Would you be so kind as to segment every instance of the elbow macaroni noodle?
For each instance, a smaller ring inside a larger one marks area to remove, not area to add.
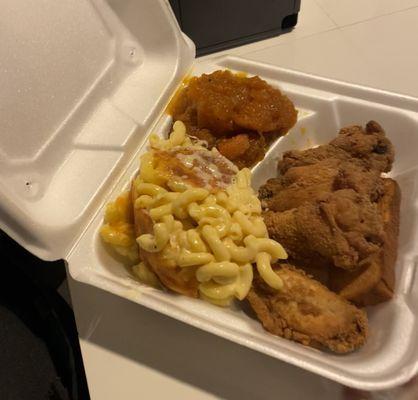
[[[263,280],[270,286],[279,290],[283,284],[278,275],[273,271],[271,264],[278,260],[287,258],[287,254],[281,245],[268,237],[267,230],[261,215],[261,205],[251,186],[251,172],[247,169],[243,169],[238,172],[234,182],[224,190],[213,191],[192,186],[173,180],[163,183],[163,179],[154,168],[152,151],[142,155],[140,171],[134,183],[138,196],[133,207],[137,209],[146,209],[154,223],[152,233],[143,234],[136,238],[137,244],[145,251],[159,254],[174,265],[184,269],[192,269],[199,284],[200,297],[214,304],[225,306],[229,304],[233,298],[244,299],[252,286],[254,263]],[[152,134],[150,141],[151,149],[168,150],[178,146],[203,149],[199,144],[195,145],[186,134],[184,124],[176,121],[169,139],[163,140]],[[122,243],[132,246],[132,240],[122,235],[110,235],[110,225],[113,215],[114,203],[110,203],[106,212],[105,223],[101,232],[104,240],[119,247]],[[157,281],[153,272],[142,262],[134,267],[134,271],[140,280],[155,286]]]

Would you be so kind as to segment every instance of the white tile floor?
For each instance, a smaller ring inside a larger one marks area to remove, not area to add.
[[[309,373],[253,352],[202,332],[147,310],[135,304],[70,280],[71,293],[79,331],[83,336],[92,335],[98,342],[110,344],[105,349],[83,338],[81,343],[91,398],[95,400],[134,399],[196,399],[203,400],[216,398],[243,399],[343,399],[343,389],[338,385]],[[295,30],[285,35],[241,47],[227,52],[256,60],[302,71],[379,88],[418,97],[418,50],[418,0],[302,0],[302,7],[298,24]],[[375,397],[385,399],[413,399],[414,394],[395,390]],[[198,362],[191,361],[186,354],[190,343],[194,343],[194,349],[199,350]],[[159,332],[176,336],[174,341],[161,342]],[[215,347],[217,356],[213,357]]]
[[[418,0],[336,0],[315,0],[326,14],[334,21],[337,26],[341,27],[363,21],[374,19],[380,16],[391,14],[403,10],[418,6]],[[310,0],[306,0],[305,3],[311,2]],[[306,6],[304,3],[302,7]]]
[[[315,74],[414,96],[418,93],[417,67],[418,63],[417,38],[418,8],[416,7],[355,24],[333,30],[322,32],[287,43],[278,44],[268,48],[239,53],[242,56],[264,62]]]

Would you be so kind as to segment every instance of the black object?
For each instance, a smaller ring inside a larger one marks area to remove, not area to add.
[[[85,400],[89,398],[73,312],[67,303],[56,290],[66,279],[64,262],[45,262],[33,256],[0,231],[0,252],[2,259],[0,283],[0,399],[5,400]]]
[[[300,8],[300,0],[169,0],[181,28],[194,42],[196,46],[196,52],[198,56],[278,35],[288,31],[296,25]]]

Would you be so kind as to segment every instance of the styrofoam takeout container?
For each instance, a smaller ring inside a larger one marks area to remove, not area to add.
[[[391,301],[369,309],[370,337],[363,349],[348,355],[340,356],[318,351],[271,335],[238,308],[221,309],[201,301],[159,291],[141,284],[107,252],[99,238],[98,231],[102,221],[104,204],[125,189],[138,167],[138,156],[144,149],[149,132],[167,133],[171,119],[162,112],[178,84],[191,67],[194,59],[194,46],[180,31],[167,2],[163,0],[111,0],[107,3],[101,0],[43,1],[28,9],[24,3],[7,0],[2,3],[0,54],[0,85],[2,89],[0,104],[0,227],[31,252],[46,260],[62,258],[68,262],[69,270],[74,279],[91,284],[197,327],[350,386],[372,390],[391,387],[409,380],[418,371],[418,328],[417,223],[416,186],[418,182],[418,99],[331,80],[231,57],[195,65],[191,71],[194,75],[226,68],[259,75],[273,85],[282,88],[299,110],[298,122],[291,132],[273,145],[265,159],[252,170],[255,188],[274,175],[278,158],[284,150],[309,147],[328,142],[342,126],[355,123],[364,124],[371,119],[379,120],[396,148],[396,160],[391,176],[397,179],[402,191],[401,226],[395,298]]]

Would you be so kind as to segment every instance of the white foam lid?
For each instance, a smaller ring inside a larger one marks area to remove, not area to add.
[[[194,60],[194,46],[181,32],[167,1],[161,0],[89,0],[44,0],[30,6],[25,2],[3,0],[0,18],[0,86],[2,90],[0,104],[0,228],[37,256],[48,260],[64,258],[99,207],[105,191],[109,190],[144,139],[145,135]]]

